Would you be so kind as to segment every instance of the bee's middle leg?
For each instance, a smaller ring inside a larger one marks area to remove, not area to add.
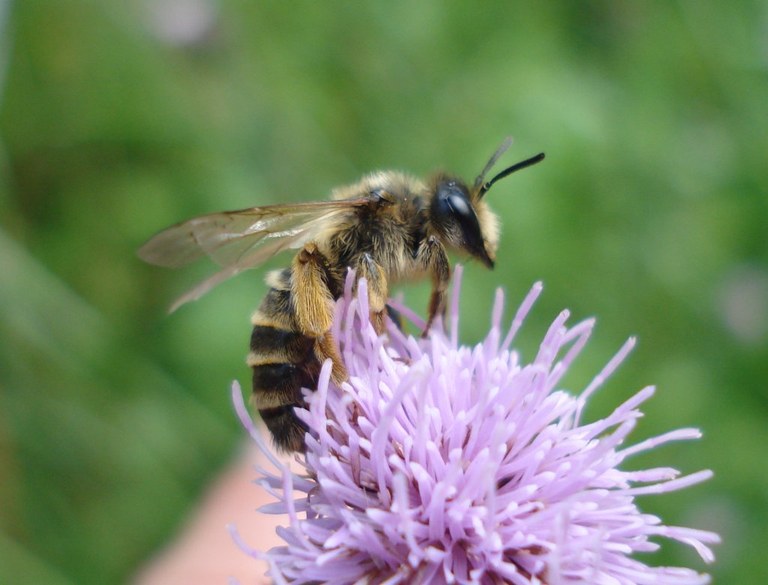
[[[300,332],[315,339],[315,353],[320,363],[329,358],[333,361],[332,377],[335,383],[341,383],[347,379],[348,375],[331,330],[334,316],[335,300],[329,288],[331,277],[327,260],[314,243],[309,242],[301,249],[294,259],[291,290],[296,319]]]
[[[359,278],[364,277],[367,282],[368,300],[371,322],[376,332],[380,335],[385,332],[385,317],[387,313],[388,283],[384,271],[369,254],[365,253],[360,260],[357,267],[356,276]]]
[[[446,308],[446,295],[451,273],[450,264],[444,247],[435,237],[431,237],[420,245],[417,255],[425,269],[431,275],[432,285],[432,291],[429,302],[427,322],[421,337],[426,337],[437,315],[444,316]]]

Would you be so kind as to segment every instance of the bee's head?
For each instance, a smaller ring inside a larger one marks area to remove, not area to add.
[[[437,177],[433,184],[433,197],[431,203],[430,214],[433,227],[447,245],[464,251],[483,262],[489,268],[493,269],[499,234],[497,217],[488,207],[483,198],[494,183],[516,171],[540,162],[545,156],[541,153],[505,169],[486,181],[485,176],[495,164],[500,156],[508,149],[512,142],[508,137],[493,155],[470,189],[461,180],[443,175]]]
[[[434,184],[434,194],[431,202],[430,213],[432,227],[448,246],[461,250],[478,259],[489,268],[493,268],[498,239],[498,223],[495,216],[482,201],[473,202],[468,188],[461,180],[445,176],[439,176]]]

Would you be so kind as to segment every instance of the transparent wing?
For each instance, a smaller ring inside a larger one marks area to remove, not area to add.
[[[138,250],[139,257],[151,264],[174,268],[186,265],[206,255],[224,268],[201,283],[177,300],[171,308],[171,312],[185,303],[198,298],[216,285],[246,269],[256,267],[281,251],[300,248],[317,235],[330,219],[352,209],[369,203],[370,199],[364,197],[346,200],[273,205],[205,215],[177,224],[155,235]]]
[[[138,251],[138,255],[146,262],[160,266],[175,268],[186,265],[206,255],[219,265],[226,267],[238,262],[262,244],[278,239],[286,238],[294,243],[293,247],[302,247],[301,235],[312,234],[327,218],[349,209],[363,205],[370,201],[366,197],[347,200],[282,204],[209,214],[177,224],[158,233],[143,245]],[[270,247],[266,245],[262,260],[260,254],[254,257],[252,266],[267,259],[277,252],[268,252]]]

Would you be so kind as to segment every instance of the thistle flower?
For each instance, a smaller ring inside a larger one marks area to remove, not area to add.
[[[606,584],[707,584],[709,577],[686,568],[650,567],[631,555],[660,548],[651,538],[664,537],[691,545],[707,563],[714,559],[708,544],[719,542],[716,533],[662,524],[660,518],[639,511],[634,496],[675,491],[710,478],[710,470],[683,476],[669,467],[626,472],[618,468],[629,457],[671,441],[699,438],[697,429],[679,429],[623,448],[623,442],[643,413],[637,408],[655,392],[653,387],[644,388],[602,420],[582,422],[582,412],[589,398],[624,359],[635,343],[631,338],[577,397],[559,388],[561,379],[590,337],[594,319],[567,327],[568,311],[563,311],[549,328],[533,361],[525,364],[510,345],[543,287],[536,283],[519,308],[508,333],[501,338],[502,292],[496,294],[490,333],[475,347],[460,346],[457,339],[460,269],[456,269],[448,332],[438,322],[427,339],[415,339],[391,325],[386,336],[378,337],[370,323],[364,280],[353,297],[351,276],[344,297],[339,302],[334,331],[351,379],[337,388],[330,380],[330,362],[324,365],[316,388],[307,394],[308,409],[297,411],[309,428],[306,454],[297,458],[304,471],[293,474],[267,451],[246,411],[239,386],[233,385],[233,396],[239,416],[278,470],[277,474],[259,468],[259,481],[277,500],[262,512],[287,514],[288,526],[278,530],[285,544],[264,553],[252,550],[233,532],[241,547],[255,557],[267,559],[274,583],[347,583]],[[418,325],[422,322],[403,306],[397,309]]]

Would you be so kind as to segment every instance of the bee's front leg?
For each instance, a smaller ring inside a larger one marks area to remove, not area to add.
[[[329,358],[333,361],[332,378],[338,384],[346,380],[348,375],[330,330],[333,322],[335,305],[334,298],[328,286],[331,277],[327,260],[314,243],[307,243],[294,258],[292,269],[291,291],[297,324],[301,333],[316,339],[315,353],[320,363]]]
[[[367,282],[368,300],[371,321],[376,332],[380,335],[385,332],[385,319],[387,308],[386,304],[388,296],[388,285],[385,273],[379,265],[369,254],[365,253],[361,257],[356,270],[356,276],[359,278],[365,278]]]
[[[451,269],[446,250],[440,241],[435,236],[431,236],[421,243],[416,256],[426,271],[430,274],[432,282],[432,291],[429,302],[427,322],[421,337],[426,337],[437,315],[444,316],[446,307],[446,293],[450,280]]]

